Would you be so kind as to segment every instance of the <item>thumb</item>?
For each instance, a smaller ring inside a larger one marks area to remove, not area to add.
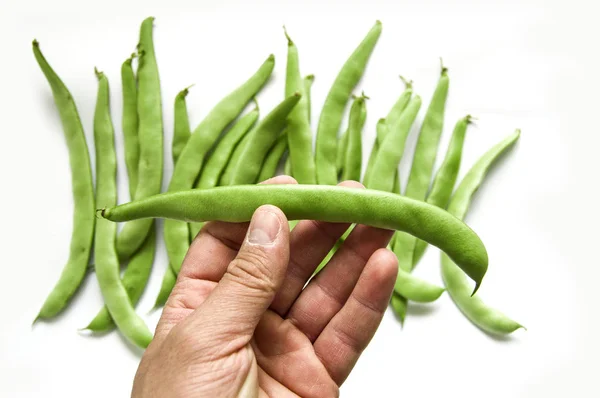
[[[278,207],[265,205],[258,208],[252,217],[247,234],[238,255],[229,265],[222,279],[201,306],[196,309],[189,319],[192,328],[201,326],[206,333],[208,324],[212,338],[231,342],[232,337],[241,338],[244,345],[250,340],[261,317],[269,307],[285,276],[289,258],[289,229],[286,217]]]

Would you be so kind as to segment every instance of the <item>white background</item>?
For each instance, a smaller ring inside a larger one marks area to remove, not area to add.
[[[172,102],[177,91],[195,82],[187,101],[194,127],[220,98],[247,78],[271,52],[278,60],[272,81],[258,98],[264,112],[283,98],[286,46],[281,26],[285,24],[299,48],[303,74],[315,73],[313,127],[326,94],[341,65],[377,18],[383,21],[383,32],[360,87],[370,96],[364,143],[365,158],[370,151],[377,118],[384,116],[403,88],[397,75],[411,77],[424,101],[421,120],[439,74],[438,55],[450,69],[451,86],[440,153],[445,149],[454,122],[468,112],[480,119],[468,133],[461,176],[480,154],[518,127],[524,130],[520,142],[496,167],[478,194],[467,221],[485,241],[490,257],[490,268],[479,294],[528,328],[507,339],[493,339],[476,329],[460,314],[446,294],[432,306],[412,306],[403,331],[390,312],[341,391],[345,397],[600,397],[597,360],[600,354],[597,287],[600,274],[598,256],[598,175],[599,55],[597,12],[592,1],[430,1],[206,1],[94,1],[60,0],[46,1],[4,0],[0,6],[0,171],[2,175],[0,247],[0,397],[127,397],[140,354],[126,345],[116,332],[98,339],[77,334],[102,303],[95,279],[89,277],[69,308],[54,322],[29,326],[67,259],[72,216],[68,155],[49,89],[31,53],[31,40],[37,37],[47,58],[69,87],[79,107],[93,159],[92,120],[97,86],[93,66],[106,72],[112,85],[112,105],[118,145],[120,202],[128,201],[120,125],[120,63],[135,49],[140,21],[148,15],[155,15],[155,40],[164,98],[166,177],[171,173]],[[152,306],[167,259],[161,242],[152,280],[138,308],[144,315]],[[438,251],[430,248],[416,274],[440,284]],[[410,166],[410,154],[400,165],[404,183]],[[414,130],[407,145],[410,153],[415,141]],[[159,314],[145,318],[153,327]]]

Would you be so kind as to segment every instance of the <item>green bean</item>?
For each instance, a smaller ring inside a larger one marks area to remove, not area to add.
[[[337,151],[337,136],[345,108],[355,87],[362,77],[371,54],[381,33],[381,22],[377,21],[360,44],[348,59],[338,74],[327,96],[319,119],[316,142],[316,172],[318,184],[335,185],[337,181],[335,158]]]
[[[449,79],[447,73],[447,69],[442,65],[440,78],[425,116],[422,124],[414,154],[412,165],[405,192],[405,196],[418,200],[424,200],[429,189],[433,169],[435,162],[438,147],[443,127],[443,123],[445,106],[449,85]],[[409,235],[400,233],[396,239],[396,252],[400,267],[406,271],[412,270],[412,256],[415,242]],[[378,160],[382,157],[378,155]]]
[[[206,155],[221,133],[242,111],[247,104],[255,97],[257,93],[266,83],[270,76],[274,66],[274,56],[270,55],[252,77],[220,101],[210,112],[194,131],[187,144],[184,148],[176,165],[167,191],[173,192],[192,188],[200,173]],[[164,225],[164,237],[171,268],[179,270],[183,258],[189,247],[189,229],[187,223],[174,220],[167,220]]]
[[[389,130],[388,126],[394,126],[396,122],[400,117],[406,108],[413,94],[413,89],[412,80],[407,80],[400,75],[400,79],[405,83],[405,89],[391,109],[385,119],[381,119],[377,126],[376,137],[368,161],[367,167],[363,179],[363,185],[368,186],[370,183],[370,179],[379,148]],[[395,180],[399,182],[399,174],[397,170]]]
[[[300,93],[295,93],[285,99],[264,118],[251,133],[253,137],[244,148],[236,167],[231,182],[232,185],[248,184],[255,183],[258,177],[264,158],[286,125],[287,118],[290,113],[298,103],[301,98]],[[295,166],[292,165],[295,174],[299,173]],[[288,134],[288,143],[289,141],[289,132]]]
[[[396,169],[393,179],[393,183],[392,190],[391,192],[395,194],[400,194],[401,192],[400,182],[399,175],[398,171]]]
[[[310,124],[311,118],[311,105],[312,107],[311,94],[312,86],[314,82],[314,75],[312,74],[308,74],[310,75],[305,76],[303,80],[306,100],[307,106],[308,118]]]
[[[329,222],[345,222],[370,225],[379,228],[399,230],[415,235],[444,251],[479,285],[487,269],[487,253],[479,237],[467,226],[440,208],[399,195],[374,190],[332,186],[325,186],[302,184],[285,185],[238,185],[201,190],[189,190],[163,194],[111,208],[103,209],[101,215],[112,221],[121,222],[136,219],[156,217],[186,221],[209,221],[242,222],[250,220],[254,210],[265,203],[279,207],[290,220],[314,219]]]
[[[362,133],[367,115],[366,106],[366,99],[368,99],[363,92],[362,96],[355,98],[350,112],[348,128],[348,141],[342,177],[342,180],[351,180],[360,181],[362,162]]]
[[[161,284],[161,286],[153,307],[153,310],[157,309],[164,305],[167,301],[175,285],[177,278],[177,276],[171,267],[167,266],[165,270]]]
[[[388,192],[392,191],[394,183],[393,177],[397,171],[400,160],[403,154],[407,136],[415,120],[421,105],[421,99],[417,94],[411,100],[403,113],[390,128],[389,133],[385,137],[378,151],[369,182],[368,188]]]
[[[399,320],[401,325],[403,325],[406,316],[407,306],[407,302],[405,298],[398,294],[394,292],[390,301],[391,307],[395,315]],[[401,272],[399,268],[398,272]]]
[[[477,296],[471,296],[468,283],[461,270],[446,256],[442,254],[441,263],[442,278],[447,288],[448,293],[459,309],[472,323],[486,332],[494,334],[510,334],[523,326],[504,315],[499,311],[488,306]],[[486,176],[489,169],[501,155],[519,139],[520,130],[517,131],[503,140],[492,148],[478,160],[465,176],[455,192],[448,206],[448,212],[460,219],[464,218],[474,194],[479,188]]]
[[[410,273],[403,270],[404,269],[399,268],[394,290],[398,294],[405,298],[416,302],[427,303],[432,302],[438,299],[444,291],[444,289],[417,278]]]
[[[217,186],[220,177],[230,158],[235,147],[243,138],[248,132],[257,120],[259,116],[258,104],[251,112],[239,119],[223,137],[217,145],[215,149],[206,162],[205,166],[203,167],[199,178],[195,185],[195,189],[205,189]],[[201,223],[190,223],[190,241],[194,238],[200,230],[203,224]]]
[[[456,182],[460,166],[462,155],[462,151],[467,128],[471,121],[471,116],[467,115],[456,123],[446,154],[443,162],[435,176],[431,190],[427,197],[427,203],[443,208],[446,208]],[[419,240],[415,240],[413,253],[411,253],[412,259],[412,267],[413,269],[424,253],[428,245],[424,242]]]
[[[137,84],[132,65],[132,61],[137,55],[133,54],[122,64],[121,71],[123,106],[122,128],[123,132],[124,144],[127,148],[125,152],[125,159],[128,175],[130,198],[134,199],[138,180],[138,169],[140,153],[139,149],[138,128],[137,97]]]
[[[115,246],[115,240],[117,232],[116,224],[100,219],[96,223],[95,239],[94,244],[95,268],[96,274],[102,295],[109,312],[122,334],[133,343],[144,348],[149,344],[153,337],[143,320],[136,314],[126,291],[120,279],[118,255]],[[97,102],[94,118],[94,138],[96,150],[96,203],[100,206],[115,206],[117,201],[116,173],[117,169],[114,142],[114,131],[110,115],[109,104],[109,90],[108,81],[103,73],[96,71],[99,83]]]
[[[68,89],[48,63],[40,50],[38,42],[34,40],[32,44],[33,53],[40,68],[49,83],[57,109],[59,113],[69,153],[74,209],[73,224],[69,258],[62,272],[58,281],[46,299],[36,319],[48,319],[54,317],[64,309],[73,295],[77,290],[86,272],[93,240],[95,220],[94,211],[94,196],[92,174],[88,149],[83,129],[75,102]]]
[[[174,104],[174,129],[172,145],[172,153],[173,163],[176,164],[177,160],[191,135],[191,131],[186,102],[186,97],[191,86],[179,92],[176,96]]]
[[[124,287],[133,306],[135,307],[142,295],[149,279],[154,260],[156,245],[156,227],[154,222],[149,233],[141,248],[131,256],[123,274],[121,280]],[[106,332],[114,328],[114,323],[106,306],[103,306],[94,318],[85,329],[95,332]],[[137,158],[139,161],[139,144],[136,127],[135,135],[132,131],[129,132],[123,131],[124,136],[125,158]],[[135,199],[135,190],[137,185],[138,173],[138,165],[126,161],[127,169],[129,177],[129,186],[130,194]],[[137,120],[137,106],[128,106],[124,101],[123,108],[123,119]],[[129,97],[137,96],[137,88],[134,83],[134,86],[129,88]],[[131,156],[131,153],[137,153],[137,156]],[[129,140],[126,135],[130,135]]]
[[[161,191],[163,167],[163,127],[160,83],[153,42],[153,17],[149,17],[142,22],[138,47],[139,61],[137,77],[138,85],[138,95],[137,100],[139,123],[138,131],[140,154],[138,180],[135,197],[139,199],[156,194]],[[121,260],[127,259],[138,250],[145,240],[151,227],[151,222],[147,220],[141,220],[133,223],[127,223],[117,237],[117,251]]]
[[[348,146],[348,132],[349,128],[347,128],[342,134],[339,140],[339,145],[337,146],[336,161],[336,165],[337,175],[340,176],[342,175],[346,158],[346,154]]]
[[[287,156],[284,167],[284,174],[289,176],[293,176],[293,173],[291,167],[291,160],[288,154],[288,158]]]
[[[290,154],[291,166],[294,171],[294,176],[299,183],[312,184],[316,182],[314,157],[312,151],[312,133],[309,118],[309,107],[306,95],[305,83],[301,76],[299,64],[299,54],[297,49],[284,27],[284,32],[288,42],[287,66],[286,75],[285,96],[289,97],[296,93],[300,93],[300,99],[290,112],[287,118],[288,143]]]
[[[275,174],[280,161],[283,155],[287,148],[288,144],[286,133],[279,136],[266,157],[261,169],[258,179],[259,183],[273,177]]]
[[[224,169],[218,184],[220,186],[224,186],[231,185],[236,167],[243,153],[245,148],[253,138],[252,131],[254,130],[250,130],[235,147],[227,164]]]

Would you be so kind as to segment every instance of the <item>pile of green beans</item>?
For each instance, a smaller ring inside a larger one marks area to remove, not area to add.
[[[95,194],[88,148],[74,98],[43,55],[37,41],[33,41],[33,53],[50,86],[62,122],[71,164],[74,202],[73,230],[69,260],[35,320],[52,319],[65,309],[89,269],[94,270],[105,305],[83,329],[96,333],[116,329],[135,345],[145,348],[154,337],[135,309],[145,289],[153,267],[158,236],[156,217],[165,219],[163,236],[169,260],[155,303],[155,309],[164,305],[174,286],[185,254],[205,221],[248,222],[256,208],[266,203],[278,206],[287,215],[292,229],[298,220],[307,219],[368,225],[396,231],[388,247],[398,256],[399,270],[390,306],[403,324],[409,302],[432,303],[446,292],[468,320],[487,333],[508,335],[523,326],[487,305],[476,295],[488,268],[488,257],[484,244],[463,221],[472,196],[484,180],[488,169],[520,136],[519,130],[489,150],[456,186],[467,131],[473,119],[469,114],[456,122],[442,165],[434,174],[434,166],[443,130],[450,78],[448,69],[442,65],[439,79],[421,126],[406,187],[402,193],[399,165],[405,151],[408,136],[417,119],[423,101],[413,88],[413,82],[401,77],[405,87],[386,115],[373,124],[377,133],[363,174],[363,131],[368,130],[367,96],[354,94],[382,32],[382,23],[377,21],[340,70],[325,99],[314,136],[311,125],[313,74],[302,75],[299,48],[284,28],[287,50],[285,90],[281,103],[262,116],[256,98],[270,79],[275,66],[275,57],[270,54],[252,76],[221,100],[192,131],[186,101],[191,85],[178,93],[172,104],[174,119],[171,155],[175,167],[166,193],[160,193],[163,180],[163,102],[153,35],[154,18],[147,18],[141,23],[137,50],[121,64],[122,102],[122,125],[130,202],[119,205],[116,181],[116,152],[109,97],[109,81],[104,73],[96,71],[98,86],[94,125],[94,146],[97,160]],[[443,288],[418,278],[411,273],[430,243],[440,249]],[[299,185],[257,185],[281,172],[295,177]],[[314,272],[322,270],[351,232],[351,226]],[[361,181],[367,189],[334,186],[343,179]],[[89,266],[92,243],[94,247],[94,266]],[[127,222],[118,234],[117,222]],[[347,108],[350,113],[346,122],[342,120]],[[255,109],[244,110],[253,100]]]

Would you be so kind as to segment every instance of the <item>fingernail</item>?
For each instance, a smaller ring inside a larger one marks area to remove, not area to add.
[[[273,213],[269,211],[260,211],[255,214],[250,225],[247,239],[249,243],[257,245],[265,245],[273,243],[276,239],[281,229],[280,219]]]

